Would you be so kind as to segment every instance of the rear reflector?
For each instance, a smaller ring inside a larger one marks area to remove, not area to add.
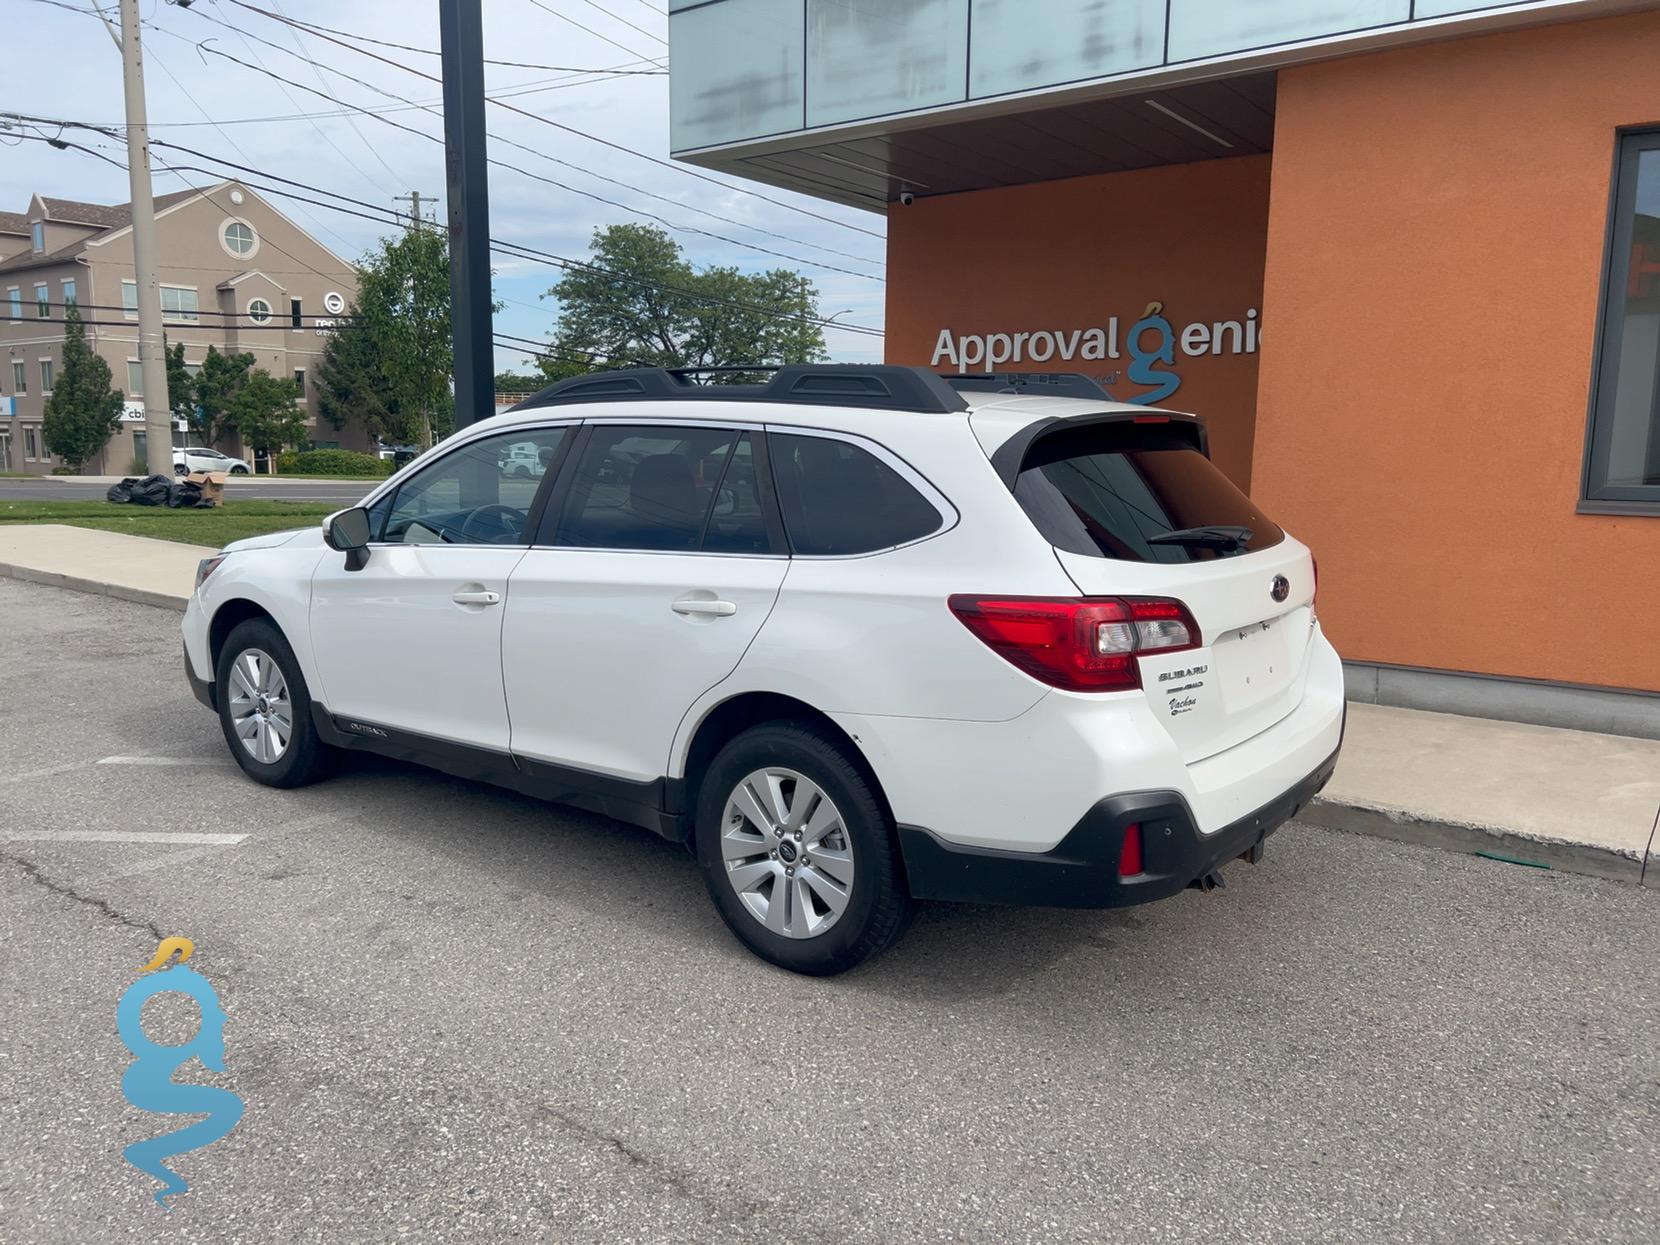
[[[1141,684],[1137,654],[1149,652],[1175,652],[1200,647],[1203,638],[1192,615],[1180,601],[1151,598],[997,598],[957,595],[948,599],[951,610],[977,637],[1017,668],[1050,685],[1072,691],[1135,691]]]
[[[1132,823],[1126,828],[1119,863],[1119,873],[1121,877],[1131,877],[1141,874],[1144,870],[1142,852],[1142,842],[1141,825]]]

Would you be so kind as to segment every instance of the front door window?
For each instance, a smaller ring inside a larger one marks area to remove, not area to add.
[[[513,431],[474,441],[451,452],[397,489],[385,506],[380,539],[388,544],[528,544],[527,523],[533,503],[567,429],[557,427]]]

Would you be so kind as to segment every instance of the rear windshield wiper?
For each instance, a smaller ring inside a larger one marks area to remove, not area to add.
[[[1210,525],[1164,532],[1147,538],[1149,544],[1170,544],[1215,549],[1231,552],[1243,549],[1254,537],[1253,530],[1247,527],[1234,525]]]

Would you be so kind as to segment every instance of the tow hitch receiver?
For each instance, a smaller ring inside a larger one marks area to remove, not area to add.
[[[1254,865],[1262,860],[1265,850],[1265,836],[1260,838],[1248,849],[1239,855],[1239,859],[1243,860]]]

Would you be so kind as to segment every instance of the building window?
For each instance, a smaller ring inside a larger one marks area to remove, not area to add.
[[[184,287],[164,285],[159,288],[164,320],[189,323],[197,323],[199,319],[197,290],[193,287]]]
[[[125,280],[121,282],[122,305],[125,316],[130,319],[136,319],[138,310],[137,285],[135,280]]]
[[[10,319],[14,322],[21,321],[23,312],[22,307],[21,291],[19,287],[8,287],[8,299],[10,310]]]
[[[246,258],[251,256],[257,248],[257,238],[251,226],[242,221],[233,220],[225,223],[222,229],[221,237],[224,248],[236,258]]]
[[[39,436],[38,427],[28,425],[25,429],[25,458],[31,460],[36,460],[41,456],[39,450]]]
[[[268,323],[271,318],[272,310],[269,302],[263,299],[256,298],[249,302],[247,309],[250,320],[255,324],[260,325]]]
[[[193,379],[198,376],[202,368],[202,363],[191,363],[187,362],[184,366],[187,373]]]
[[[37,253],[44,251],[45,247],[44,234],[44,226],[42,222],[31,222],[31,230],[32,250]]]
[[[127,362],[127,397],[141,397],[143,392],[142,367],[140,360],[130,359]]]
[[[290,298],[290,312],[291,328],[297,330],[303,328],[303,303],[301,298]]]
[[[39,363],[41,380],[41,390],[43,395],[48,395],[52,392],[55,375],[55,366],[53,361],[49,359],[40,359]]]
[[[13,393],[20,396],[27,395],[26,363],[21,360],[12,360],[13,380]]]
[[[37,315],[37,319],[47,319],[50,315],[50,301],[48,285],[41,283],[34,286]]]
[[[76,282],[72,280],[63,280],[62,285],[62,299],[65,309],[77,303],[77,295]]]
[[[297,391],[299,400],[303,402],[306,400],[306,369],[302,368],[298,368],[293,370],[293,378]]]
[[[1587,509],[1660,511],[1660,131],[1623,136],[1614,187],[1613,222],[1605,273],[1606,296],[1602,313],[1583,498]]]

